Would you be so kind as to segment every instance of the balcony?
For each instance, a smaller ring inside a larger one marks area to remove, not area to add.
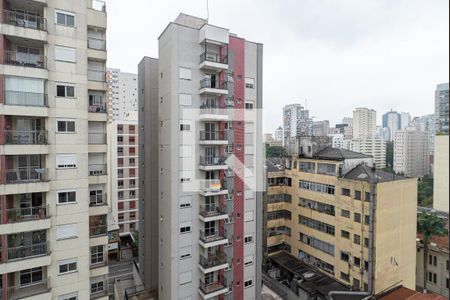
[[[33,167],[29,166],[30,167],[22,167],[15,169],[10,169],[5,171],[6,183],[8,184],[27,183],[34,182],[47,181],[48,170],[44,168],[37,166]]]
[[[36,206],[24,208],[9,208],[5,209],[6,215],[6,223],[16,223],[30,221],[47,219],[49,217],[48,212],[48,205],[46,206]]]
[[[40,295],[43,296],[42,294],[49,293],[51,289],[48,279],[43,279],[37,282],[33,282],[33,284],[22,285],[9,287],[6,288],[6,299],[14,300],[17,299],[25,299],[31,297]],[[51,299],[51,295],[47,296],[41,299]],[[0,293],[0,300],[2,296]],[[33,298],[35,299],[39,299],[41,298]]]
[[[107,105],[103,103],[104,104],[95,104],[89,105],[89,113],[107,113]]]
[[[51,254],[50,253],[49,242],[47,241],[48,242],[38,243],[34,244],[8,248],[7,251],[7,258],[8,262],[17,260],[21,260],[39,256],[43,256]]]
[[[21,11],[15,11],[3,10],[3,14],[2,23],[14,26],[19,27],[38,30],[43,31],[47,31],[47,22],[46,18],[36,15],[38,14]]]
[[[228,56],[225,54],[220,54],[215,52],[207,51],[200,55],[200,64],[199,68],[205,70],[210,70],[221,71],[228,70]]]
[[[90,200],[89,205],[90,207],[101,206],[107,205],[107,202],[106,193],[101,193],[103,194],[91,195],[90,196]]]
[[[202,95],[215,95],[219,96],[224,95],[228,95],[228,82],[221,80],[214,80],[210,78],[205,78],[200,81],[200,87],[199,94]]]
[[[89,172],[89,176],[96,176],[107,175],[107,165],[105,164],[89,164],[88,166]]]
[[[226,157],[222,156],[213,157],[211,156],[200,156],[199,167],[199,169],[207,171],[220,170],[225,170],[229,167],[228,166],[225,161],[226,161]]]
[[[47,107],[47,95],[42,93],[25,92],[21,91],[15,91],[7,90],[4,92],[5,100],[6,105],[28,106]]]
[[[23,131],[14,130],[5,130],[4,132],[5,140],[5,144],[10,145],[46,145],[47,141],[48,131],[46,130]]]
[[[200,231],[199,237],[199,241],[200,245],[204,248],[208,248],[221,245],[226,244],[228,243],[228,239],[226,238],[224,234],[219,233],[219,231],[210,231],[205,233],[204,231]]]
[[[89,8],[94,10],[102,12],[106,12],[106,3],[105,1],[97,0],[91,0]]]
[[[7,65],[11,65],[31,68],[35,68],[46,69],[46,57],[42,55],[25,53],[14,51],[5,50],[3,58],[3,64]]]
[[[103,82],[104,84],[106,81],[106,72],[104,71],[98,70],[88,69],[87,73],[87,77],[89,81]]]
[[[199,215],[200,220],[204,222],[216,221],[219,220],[226,219],[229,217],[225,206],[220,206],[213,204],[214,205],[201,206],[203,205],[200,206]]]
[[[99,225],[97,226],[91,226],[89,229],[89,236],[92,237],[103,236],[107,235],[107,226],[105,225]]]
[[[206,283],[201,280],[200,281],[199,290],[201,295],[203,299],[208,299],[219,296],[219,295],[227,293],[229,289],[223,276],[220,276],[213,282]]]
[[[227,258],[225,253],[219,250],[215,254],[211,254],[206,257],[200,255],[199,263],[199,267],[200,269],[204,274],[219,270],[224,269],[228,267]]]
[[[227,109],[223,108],[212,107],[207,105],[201,105],[200,108],[200,114],[199,119],[202,121],[226,121],[230,118],[228,118]]]
[[[88,49],[98,50],[102,51],[106,51],[106,40],[90,37],[88,37],[87,46],[88,44]]]
[[[208,196],[223,195],[228,194],[228,191],[221,180],[217,179],[212,179],[208,180],[200,180],[200,194],[204,196]]]
[[[202,145],[228,145],[228,131],[200,131],[200,137],[199,144]]]
[[[107,142],[107,137],[106,133],[88,133],[88,144],[106,144]]]

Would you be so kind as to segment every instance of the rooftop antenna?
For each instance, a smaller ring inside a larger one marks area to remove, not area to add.
[[[208,24],[209,21],[209,0],[206,0],[206,5],[207,13],[207,17],[206,20]]]

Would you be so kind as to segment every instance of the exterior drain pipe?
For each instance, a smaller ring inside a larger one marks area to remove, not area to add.
[[[371,293],[369,292],[351,291],[330,291],[328,294],[328,298],[329,300],[333,300],[333,295],[340,295],[359,296],[368,296],[362,299],[363,300],[370,299],[371,295]]]

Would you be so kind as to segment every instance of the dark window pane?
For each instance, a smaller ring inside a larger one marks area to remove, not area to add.
[[[57,85],[57,96],[60,97],[65,97],[65,86],[59,85]]]

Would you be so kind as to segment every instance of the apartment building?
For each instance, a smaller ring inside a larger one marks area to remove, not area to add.
[[[436,135],[435,138],[434,167],[433,174],[433,208],[442,211],[449,212],[449,149],[449,135]]]
[[[324,120],[322,121],[314,121],[313,124],[313,136],[327,136],[329,132],[330,126],[329,122],[328,120]]]
[[[1,253],[0,268],[0,299],[108,299],[107,230],[108,200],[106,196],[107,180],[106,110],[102,109],[106,96],[106,11],[104,2],[83,0],[75,1],[50,0],[20,1],[1,0],[0,5],[0,98],[0,205],[1,209],[0,242]]]
[[[116,171],[110,173],[110,183],[112,210],[119,227],[119,236],[129,236],[138,230],[138,222],[139,218],[138,213],[139,186],[138,167],[138,126],[137,113],[130,117],[127,120],[115,121],[108,125],[108,129],[110,156],[110,163],[111,169]]]
[[[436,133],[442,133],[448,135],[449,131],[449,83],[443,83],[437,85],[435,93],[435,127]]]
[[[274,137],[275,141],[281,143],[282,145],[283,139],[283,129],[280,125],[275,131]]]
[[[395,135],[394,144],[394,164],[393,168],[395,172],[405,174],[403,175],[414,177],[422,177],[430,173],[430,167],[428,137],[426,132],[418,131],[411,127],[403,130],[398,130]]]
[[[170,23],[159,37],[159,59],[143,58],[138,69],[139,111],[140,179],[140,210],[143,215],[140,225],[140,273],[147,289],[157,290],[159,299],[255,299],[260,297],[261,279],[261,194],[248,186],[248,179],[261,180],[263,162],[260,162],[262,154],[261,110],[262,106],[262,45],[243,39],[223,28],[210,24],[206,20],[180,13],[175,21]]]
[[[118,69],[114,68],[107,68],[107,74],[108,92],[107,101],[108,119],[110,123],[117,120],[124,120],[129,118],[128,116],[130,112],[137,112],[138,108],[137,78],[137,74],[122,72]]]
[[[332,140],[332,145],[330,145],[334,148],[350,150],[351,142],[351,140],[345,138],[344,134],[340,133],[336,133],[332,134],[328,134],[328,138],[329,136]]]
[[[350,150],[364,154],[369,155],[373,157],[375,166],[382,169],[386,167],[386,142],[384,139],[376,137],[371,138],[367,138],[355,139],[351,140],[350,145]]]
[[[283,252],[287,252],[324,274],[355,290],[365,291],[372,295],[376,295],[401,283],[411,289],[415,289],[415,263],[417,180],[413,178],[405,178],[372,168],[372,158],[352,151],[327,147],[308,154],[296,155],[286,161],[283,168],[268,167],[268,179],[267,195],[264,202],[266,242],[265,250],[269,257]]]
[[[427,115],[416,117],[412,120],[411,125],[412,126],[416,128],[416,130],[426,132],[429,140],[429,153],[430,155],[434,155],[434,149],[435,127],[435,121],[434,114],[430,114],[428,115]]]
[[[372,109],[364,108],[356,108],[353,112],[353,135],[352,137],[356,139],[363,138],[370,138],[376,136],[376,111]]]
[[[395,136],[396,131],[402,129],[402,121],[401,114],[391,109],[392,110],[382,115],[382,127],[387,129],[387,136],[389,141],[393,141]]]
[[[312,136],[313,132],[313,120],[309,117],[309,112],[306,108],[299,104],[291,104],[283,107],[283,126],[284,140],[284,144],[288,144],[287,140],[296,138],[302,136]]]

